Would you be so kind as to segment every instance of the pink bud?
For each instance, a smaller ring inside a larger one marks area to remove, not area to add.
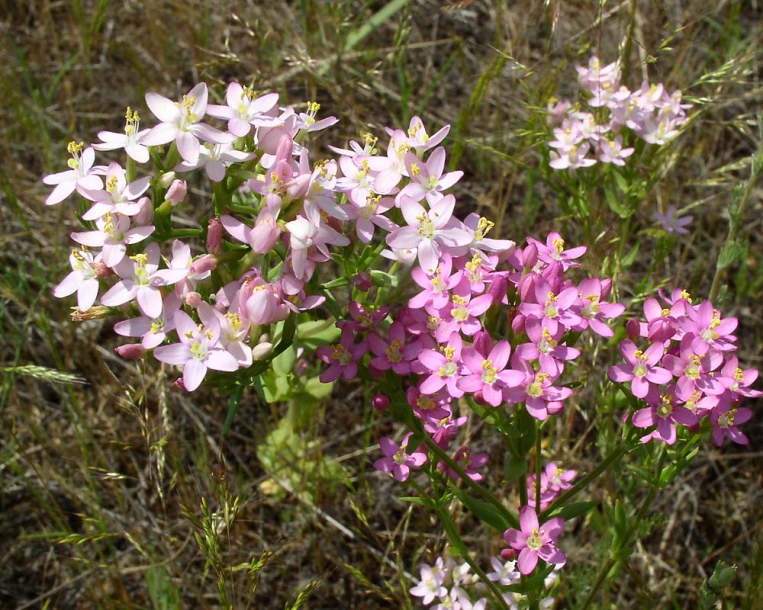
[[[501,558],[506,561],[512,560],[516,559],[517,555],[515,550],[510,548],[506,548],[508,549],[503,549],[501,552]]]
[[[108,279],[114,275],[112,271],[105,263],[100,262],[98,263],[93,263],[91,266],[96,276],[100,279]]]
[[[488,294],[491,296],[493,304],[500,304],[506,296],[508,287],[508,281],[504,274],[495,273],[488,289]]]
[[[384,394],[378,394],[372,401],[372,407],[378,411],[383,411],[387,409],[390,404],[390,400],[388,396]]]
[[[640,321],[636,318],[631,318],[626,324],[626,331],[628,338],[635,342],[640,336]]]
[[[517,334],[521,334],[525,332],[525,323],[526,319],[524,315],[518,313],[511,321],[511,327],[513,332]]]
[[[190,269],[190,273],[195,275],[202,274],[215,269],[218,262],[216,257],[211,254],[207,254],[194,261],[191,265]]]
[[[184,303],[195,310],[203,300],[201,295],[197,292],[193,291],[188,291],[184,296]]]
[[[141,344],[127,344],[115,348],[115,351],[123,358],[131,360],[140,360],[145,356],[146,350]]]
[[[538,251],[537,247],[534,243],[530,243],[522,252],[522,263],[525,269],[531,269],[537,264],[538,260]]]
[[[373,285],[371,276],[367,273],[363,272],[360,272],[351,279],[351,283],[359,290],[363,292],[367,292],[371,289]]]
[[[172,182],[165,197],[165,200],[170,202],[173,206],[177,205],[185,199],[187,192],[187,185],[185,181],[177,179]]]
[[[307,360],[301,358],[296,361],[294,367],[294,371],[296,375],[301,376],[306,374],[309,368],[309,364]]]
[[[140,207],[140,211],[136,215],[132,216],[133,221],[136,226],[147,225],[151,224],[153,217],[153,206],[152,202],[149,198],[144,196],[139,199],[137,203]]]
[[[222,237],[223,227],[221,222],[216,219],[210,219],[208,225],[208,229],[206,243],[206,248],[209,253],[217,254],[221,252],[222,244]]]

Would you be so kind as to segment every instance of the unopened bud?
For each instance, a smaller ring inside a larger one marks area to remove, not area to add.
[[[373,398],[372,403],[373,408],[378,411],[383,411],[389,408],[390,402],[390,398],[384,394],[380,394]]]
[[[173,182],[176,178],[176,175],[174,171],[170,171],[161,175],[158,181],[159,185],[164,188],[168,188]]]
[[[152,202],[150,198],[144,196],[139,199],[137,203],[140,207],[139,213],[131,217],[136,226],[146,225],[150,225],[153,219],[154,211]]]
[[[252,357],[254,361],[262,360],[268,357],[272,352],[273,348],[273,344],[269,342],[262,342],[252,348]]]
[[[222,248],[222,239],[223,227],[221,222],[216,219],[209,219],[206,243],[207,252],[215,254],[220,253]]]
[[[371,289],[372,285],[372,278],[368,273],[360,272],[351,278],[351,283],[359,290],[363,292],[367,292]]]
[[[173,206],[177,205],[185,199],[187,192],[187,185],[185,181],[181,180],[174,180],[169,187],[166,195],[165,196],[165,201],[169,201]]]
[[[214,270],[217,266],[217,258],[213,255],[207,254],[194,261],[191,265],[190,269],[190,273],[194,275],[199,275]]]
[[[184,303],[195,310],[203,300],[201,295],[197,292],[193,291],[188,291],[184,296]]]
[[[636,318],[631,318],[625,325],[627,335],[631,340],[635,342],[640,336],[640,321]]]
[[[115,348],[115,351],[123,358],[131,360],[140,360],[146,355],[146,349],[140,344],[126,344]]]
[[[538,260],[538,250],[536,244],[530,243],[522,252],[522,263],[525,269],[531,269],[537,264]]]

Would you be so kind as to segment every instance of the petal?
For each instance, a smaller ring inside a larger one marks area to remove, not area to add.
[[[153,114],[163,123],[179,123],[181,118],[181,112],[178,106],[173,102],[167,98],[155,92],[150,92],[145,95],[146,103]]]
[[[193,358],[184,365],[183,372],[183,385],[188,392],[193,391],[199,387],[207,372],[207,366],[201,361]]]

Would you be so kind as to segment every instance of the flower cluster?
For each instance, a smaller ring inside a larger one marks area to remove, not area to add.
[[[470,566],[466,563],[459,564],[446,552],[443,557],[438,557],[433,566],[425,563],[420,566],[420,580],[409,592],[412,596],[419,597],[424,605],[431,606],[430,610],[485,610],[488,606],[488,598],[484,596],[484,587],[470,571]],[[501,587],[507,587],[520,583],[521,575],[515,560],[505,560],[499,557],[492,557],[490,561],[492,570],[487,573],[487,578]],[[518,592],[507,591],[502,594],[507,606],[512,610],[517,610],[526,607],[526,597]],[[545,587],[548,591],[555,583],[557,574],[554,570],[545,578]],[[553,597],[541,600],[540,608],[545,609],[553,607]]]
[[[735,352],[737,318],[725,317],[707,300],[695,305],[687,292],[678,289],[669,295],[661,294],[662,304],[655,298],[648,298],[644,304],[645,322],[632,319],[627,324],[629,339],[620,342],[620,351],[626,363],[610,368],[609,376],[613,381],[630,384],[632,395],[644,400],[647,406],[633,413],[631,422],[638,428],[654,429],[642,438],[643,443],[653,438],[673,445],[677,438],[677,424],[697,432],[703,419],[711,424],[714,442],[720,446],[726,437],[739,444],[748,444],[748,439],[737,427],[751,418],[752,410],[738,405],[743,397],[758,397],[762,393],[750,387],[759,375],[757,369],[741,369]]]
[[[668,93],[662,84],[650,84],[645,81],[639,90],[632,91],[620,83],[620,69],[616,63],[603,66],[595,55],[590,60],[587,68],[577,67],[580,85],[591,95],[587,102],[592,111],[577,110],[569,101],[555,102],[550,109],[550,120],[560,125],[554,128],[554,140],[548,143],[555,151],[549,165],[556,170],[593,166],[598,161],[622,166],[635,149],[624,142],[625,129],[648,143],[662,145],[674,138],[679,132],[679,128],[687,120],[685,112],[692,105],[683,103],[681,91]]]

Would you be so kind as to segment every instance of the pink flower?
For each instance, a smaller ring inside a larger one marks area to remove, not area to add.
[[[72,142],[68,146],[68,150],[72,157],[69,161],[70,170],[44,176],[42,181],[48,185],[55,185],[54,189],[45,201],[46,205],[54,205],[64,200],[76,190],[82,194],[86,190],[94,191],[103,188],[103,181],[97,174],[102,173],[101,166],[94,168],[95,154],[92,147],[88,147],[83,150],[83,145]]]
[[[113,286],[101,299],[102,304],[108,306],[118,306],[129,302],[135,299],[142,314],[150,318],[158,318],[163,310],[162,288],[175,284],[187,276],[188,269],[171,269],[159,270],[160,249],[158,244],[150,243],[144,253],[123,259],[113,270],[123,279]]]
[[[647,396],[651,384],[667,384],[673,379],[669,370],[655,366],[663,357],[665,351],[662,344],[653,344],[645,351],[639,350],[631,340],[625,340],[620,343],[620,351],[627,364],[614,366],[609,369],[609,378],[614,381],[622,383],[631,380],[631,392],[638,398],[643,398]]]
[[[317,349],[316,355],[329,366],[320,376],[320,382],[329,383],[342,376],[346,379],[352,379],[357,375],[358,367],[357,363],[367,351],[367,345],[364,340],[355,345],[355,335],[352,329],[345,327],[342,331],[339,343],[331,346],[322,346]]]
[[[385,457],[375,461],[374,468],[383,472],[391,472],[396,480],[403,482],[409,477],[411,467],[417,468],[423,465],[427,460],[426,454],[422,452],[416,451],[411,454],[406,453],[408,441],[413,433],[409,432],[403,439],[399,445],[389,438],[385,437],[380,439],[380,447]]]
[[[503,388],[518,386],[525,378],[525,374],[520,371],[506,369],[511,351],[510,345],[506,339],[498,342],[491,348],[489,353],[482,353],[474,347],[465,347],[462,353],[463,361],[471,374],[462,376],[457,385],[463,391],[473,393],[479,392],[487,403],[494,407],[500,406],[503,401]]]
[[[72,270],[61,283],[56,286],[53,292],[54,296],[58,298],[66,297],[77,291],[78,305],[79,311],[84,312],[89,310],[96,300],[99,288],[99,268],[105,268],[100,252],[94,257],[92,253],[86,250],[72,250],[69,259]]]
[[[126,120],[124,133],[118,133],[107,131],[103,131],[99,132],[98,136],[102,141],[102,143],[93,145],[94,150],[105,151],[119,149],[124,149],[128,156],[138,163],[145,163],[149,161],[150,155],[148,149],[142,142],[143,138],[150,130],[140,130],[140,119],[137,111],[134,111],[128,106],[125,118]]]
[[[207,84],[201,83],[190,90],[178,104],[154,92],[147,93],[145,97],[148,107],[161,122],[144,136],[142,143],[148,146],[154,146],[176,141],[178,150],[182,158],[190,164],[195,164],[199,157],[200,145],[199,138],[209,142],[220,144],[231,143],[235,137],[230,134],[224,133],[208,125],[199,122],[206,114],[208,95]]]
[[[537,565],[539,558],[548,563],[558,565],[566,562],[566,555],[556,547],[556,543],[564,528],[564,520],[560,517],[549,520],[541,527],[535,510],[529,506],[523,506],[520,510],[519,518],[520,522],[520,530],[510,529],[504,533],[504,539],[512,548],[519,552],[517,563],[520,573],[526,575],[532,573]]]
[[[692,215],[688,215],[680,217],[676,217],[677,210],[677,206],[671,204],[668,207],[664,215],[656,211],[654,214],[654,218],[661,226],[663,230],[670,233],[689,234],[688,230],[686,227],[691,224],[693,217]]]
[[[430,156],[425,164],[413,153],[407,153],[404,158],[411,182],[403,188],[397,196],[398,202],[403,197],[409,197],[418,202],[426,197],[428,203],[431,207],[443,198],[443,192],[455,184],[463,175],[462,170],[443,174],[446,156],[445,149],[439,146]]]
[[[408,226],[397,229],[387,236],[386,241],[392,249],[417,249],[419,262],[424,271],[431,274],[437,267],[443,253],[448,252],[452,255],[465,254],[474,238],[467,231],[457,228],[451,228],[449,224],[452,218],[455,205],[455,196],[449,195],[442,198],[427,212],[417,201],[404,196],[399,204]]]
[[[209,369],[221,371],[232,372],[239,368],[237,358],[217,345],[220,332],[219,322],[213,318],[206,325],[196,324],[188,314],[180,310],[173,315],[180,343],[173,344],[156,348],[154,355],[157,360],[169,364],[183,367],[183,385],[187,391],[192,391],[199,387]]]

